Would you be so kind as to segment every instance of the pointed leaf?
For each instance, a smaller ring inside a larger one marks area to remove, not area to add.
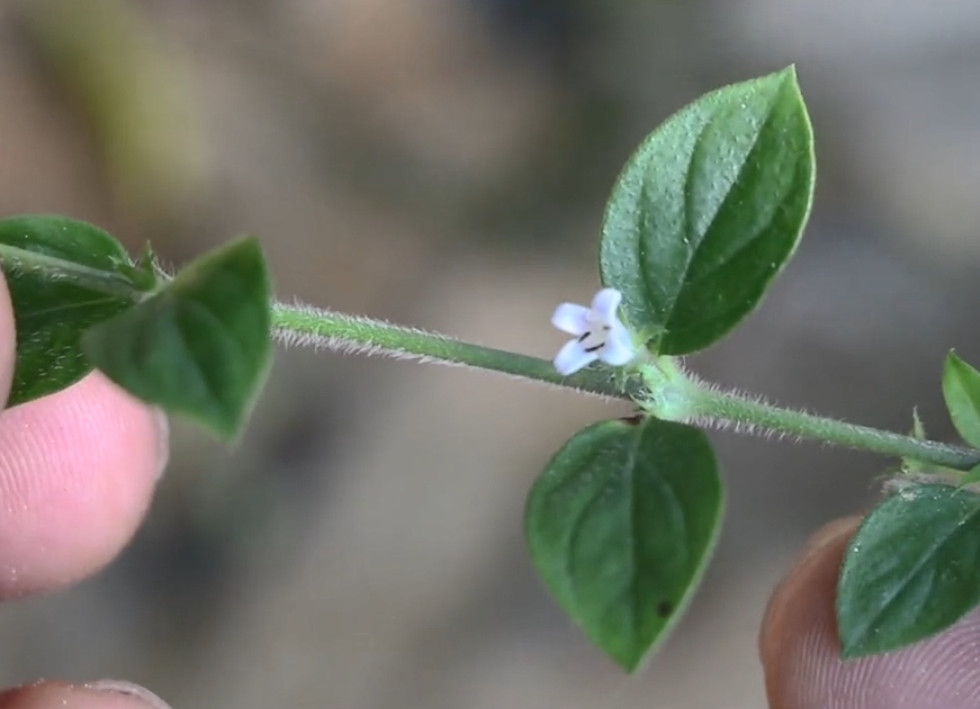
[[[968,491],[945,485],[921,485],[904,489],[875,508],[862,523],[846,552],[837,591],[837,622],[843,657],[850,658],[893,650],[923,639],[947,628],[980,603],[980,497]]]
[[[712,449],[702,431],[688,426],[650,418],[599,422],[578,433],[557,453],[534,485],[527,501],[525,531],[531,559],[553,596],[590,639],[628,671],[634,671],[680,617],[698,583],[714,548],[722,514],[723,491]]]
[[[649,338],[649,347],[656,353],[683,354],[702,349],[720,339],[755,308],[770,283],[795,251],[810,209],[814,179],[814,163],[811,127],[792,67],[774,74],[711,92],[675,114],[643,141],[620,175],[607,205],[600,245],[600,269],[603,283],[623,292],[623,310],[631,328]]]
[[[260,246],[254,238],[244,238],[206,255],[182,270],[166,288],[138,306],[90,330],[85,337],[86,352],[93,363],[118,384],[141,399],[195,419],[223,438],[234,438],[241,429],[268,371],[271,344],[268,277]]]
[[[926,440],[927,436],[924,424],[919,414],[917,407],[913,407],[913,424],[910,433],[911,436],[919,440]]]
[[[92,369],[82,350],[80,337],[87,328],[132,307],[142,292],[155,287],[155,278],[136,269],[122,246],[107,233],[89,224],[61,217],[39,215],[16,217],[0,220],[0,260],[11,296],[15,314],[17,359],[8,405],[12,406],[55,392],[77,381]]]
[[[950,352],[946,358],[942,379],[942,387],[944,398],[954,426],[966,442],[974,446],[980,446],[980,373],[957,356],[954,352]]]

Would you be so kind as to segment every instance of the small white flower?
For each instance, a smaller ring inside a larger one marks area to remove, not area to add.
[[[576,337],[564,345],[553,360],[558,372],[564,376],[570,375],[598,360],[614,366],[622,366],[634,358],[633,347],[629,333],[616,314],[622,298],[621,292],[612,288],[606,288],[599,291],[592,300],[591,308],[571,303],[563,303],[556,308],[551,321],[556,328]]]

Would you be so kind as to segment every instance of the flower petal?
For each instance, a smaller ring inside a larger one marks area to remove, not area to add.
[[[616,319],[616,312],[622,300],[622,294],[619,290],[612,288],[604,288],[596,293],[593,299],[591,308],[594,313],[607,321],[611,321]]]
[[[586,332],[589,328],[588,316],[590,311],[583,306],[570,303],[562,303],[556,309],[551,319],[552,325],[563,332],[576,336],[580,336]]]
[[[635,355],[633,344],[627,330],[617,321],[613,325],[608,335],[606,343],[600,354],[600,358],[609,365],[616,366],[621,366],[631,361]]]
[[[598,359],[597,353],[591,352],[586,352],[581,343],[577,340],[571,340],[563,346],[554,359],[553,362],[556,369],[561,375],[568,376],[587,366]]]

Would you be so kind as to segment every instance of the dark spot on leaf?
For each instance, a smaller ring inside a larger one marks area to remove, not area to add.
[[[635,426],[641,425],[644,421],[645,417],[641,414],[637,414],[635,415],[621,418],[620,421],[628,425]]]
[[[657,613],[661,618],[665,618],[671,614],[673,610],[673,606],[671,602],[667,600],[661,600],[657,606]]]

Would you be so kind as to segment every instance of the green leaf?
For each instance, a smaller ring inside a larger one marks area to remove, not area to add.
[[[554,457],[531,489],[525,513],[525,534],[532,561],[551,593],[569,616],[582,627],[586,635],[627,671],[634,671],[680,617],[699,582],[716,541],[723,510],[723,490],[714,455],[706,436],[699,429],[651,418],[598,422],[575,435]]]
[[[843,658],[851,658],[893,650],[923,639],[952,625],[980,602],[980,496],[946,485],[923,485],[906,488],[874,509],[863,522],[847,549],[837,591],[837,622]]]
[[[92,362],[118,384],[141,399],[195,419],[225,439],[235,438],[241,429],[268,371],[271,352],[268,274],[260,247],[255,238],[244,238],[205,255],[181,271],[166,288],[138,306],[88,331],[83,342]]]
[[[901,458],[901,471],[906,474],[921,474],[926,473],[935,467],[914,458],[906,457]],[[916,407],[913,407],[912,417],[913,423],[909,435],[918,440],[926,440],[927,438],[925,427]]]
[[[947,356],[942,377],[942,387],[944,398],[954,426],[966,442],[974,446],[980,446],[980,373],[951,351]]]
[[[56,216],[21,216],[0,220],[0,259],[13,303],[17,335],[17,356],[11,392],[7,404],[12,406],[55,392],[75,382],[92,369],[81,348],[81,334],[89,327],[128,309],[145,291],[155,287],[155,278],[138,273],[122,246],[107,233],[89,224]]]
[[[913,424],[910,433],[910,435],[918,440],[927,440],[927,435],[925,429],[924,423],[919,415],[917,407],[913,407]]]
[[[780,72],[711,92],[675,114],[646,138],[624,167],[607,204],[600,245],[600,268],[603,284],[623,291],[623,311],[630,328],[648,338],[652,352],[664,354],[684,354],[701,349],[719,340],[758,305],[768,285],[794,253],[809,213],[814,183],[814,160],[811,127],[792,67]]]
[[[963,474],[959,482],[961,487],[975,484],[980,482],[980,463]]]

